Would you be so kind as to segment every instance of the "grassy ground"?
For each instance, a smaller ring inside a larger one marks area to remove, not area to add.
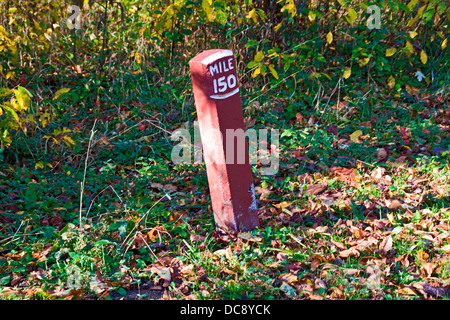
[[[244,114],[251,128],[274,128],[280,130],[280,170],[275,176],[260,176],[260,166],[253,167],[259,206],[261,227],[250,233],[231,233],[215,229],[204,165],[173,165],[170,155],[174,143],[169,134],[183,124],[191,128],[196,117],[192,97],[188,94],[173,101],[171,89],[163,87],[136,98],[118,93],[105,96],[88,114],[61,114],[32,139],[18,138],[14,151],[4,150],[0,173],[0,298],[6,299],[329,299],[447,299],[450,294],[450,165],[450,115],[443,92],[395,97],[372,90],[354,92],[339,100],[334,96],[309,96],[299,90],[288,100],[286,92],[273,92],[261,95],[243,90]],[[76,144],[66,143],[65,136],[71,137]]]

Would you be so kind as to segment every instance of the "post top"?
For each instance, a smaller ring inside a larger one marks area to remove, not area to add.
[[[233,52],[231,50],[225,49],[212,49],[201,52],[189,61],[189,63],[198,62],[203,63],[201,64],[207,65],[219,59],[230,56],[233,56]]]

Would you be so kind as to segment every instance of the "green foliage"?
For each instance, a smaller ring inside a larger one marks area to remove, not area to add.
[[[347,0],[332,1],[180,0],[78,0],[71,2],[81,8],[81,29],[70,29],[67,1],[0,0],[0,297],[48,299],[94,296],[101,298],[129,297],[131,291],[158,284],[177,297],[248,299],[265,298],[323,298],[338,299],[419,297],[421,291],[414,287],[420,277],[437,276],[449,280],[448,261],[429,272],[449,251],[448,239],[442,236],[449,218],[449,202],[448,69],[448,11],[445,0],[379,1]],[[232,49],[236,57],[245,117],[258,128],[280,128],[280,172],[274,176],[260,176],[256,165],[254,175],[264,223],[261,229],[243,237],[215,230],[204,165],[174,165],[170,161],[170,132],[181,126],[192,128],[196,116],[187,61],[201,51],[212,48]],[[376,259],[385,273],[383,283],[373,290],[363,282],[370,279],[367,259]],[[170,281],[158,278],[161,266],[175,270]],[[401,206],[391,207],[393,198],[402,200]],[[373,4],[379,8],[379,21],[374,17]],[[368,248],[364,241],[379,241]],[[358,251],[346,251],[356,246]]]
[[[2,98],[12,97],[7,101],[5,101],[0,107],[0,148],[7,147],[11,144],[10,130],[16,131],[21,130],[26,133],[26,124],[30,122],[35,122],[33,118],[25,114],[30,105],[30,99],[32,95],[28,90],[18,85],[17,89],[10,90],[6,89],[2,90]]]

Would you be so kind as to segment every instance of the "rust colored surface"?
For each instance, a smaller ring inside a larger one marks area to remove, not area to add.
[[[189,61],[194,95],[205,162],[207,171],[208,181],[216,225],[227,229],[243,231],[249,231],[259,226],[257,209],[252,178],[252,173],[249,161],[247,141],[244,148],[236,141],[233,145],[233,157],[225,157],[231,153],[226,151],[227,143],[227,129],[245,131],[235,60],[231,50],[213,49],[201,53]]]

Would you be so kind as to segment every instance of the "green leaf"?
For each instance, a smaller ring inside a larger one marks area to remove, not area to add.
[[[216,13],[216,20],[223,26],[225,26],[228,20],[228,14],[226,12],[221,10],[217,10]]]
[[[11,94],[12,91],[10,89],[4,88],[0,88],[0,97],[5,97]],[[0,70],[1,72],[1,68]]]
[[[124,288],[120,287],[116,289],[116,292],[123,296],[126,296],[127,294],[127,292]]]
[[[246,42],[248,43],[245,44],[245,48],[257,46],[260,43],[256,40],[252,39]]]
[[[8,276],[1,277],[0,280],[0,285],[2,286],[6,286],[9,282],[11,280],[11,276],[7,275]]]
[[[287,129],[283,131],[281,135],[281,138],[286,136],[289,137],[293,135],[293,131],[289,129]]]
[[[418,210],[414,212],[414,220],[418,221],[421,220],[421,216],[420,211],[419,212]]]
[[[401,232],[403,228],[402,226],[398,226],[396,227],[392,230],[391,235],[395,235]]]
[[[127,227],[127,221],[123,219],[120,220],[120,221],[112,223],[109,227],[110,230],[117,230],[120,236],[123,237],[126,235]]]
[[[283,69],[285,72],[288,71],[289,67],[290,69],[291,62],[288,62],[284,64]]]
[[[111,241],[106,239],[102,239],[102,240],[97,241],[93,244],[97,246],[109,245],[113,245],[117,244]]]
[[[10,135],[8,129],[5,129],[3,133],[0,138],[0,139],[5,145],[7,148],[12,142],[12,140]]]
[[[254,61],[250,61],[247,65],[247,68],[251,69],[252,68],[260,64],[259,63],[259,62]]]
[[[188,29],[182,29],[181,32],[183,35],[190,35],[194,32],[192,30]]]
[[[423,22],[425,23],[429,21],[433,18],[435,11],[434,9],[429,9],[424,12],[422,16],[424,20]]]
[[[7,115],[11,117],[18,122],[19,122],[19,118],[15,110],[14,110],[6,104],[11,104],[7,102],[4,106],[3,104],[3,109]]]
[[[44,239],[49,240],[47,239],[52,239],[55,235],[55,228],[51,226],[46,226],[42,227],[44,238]]]

